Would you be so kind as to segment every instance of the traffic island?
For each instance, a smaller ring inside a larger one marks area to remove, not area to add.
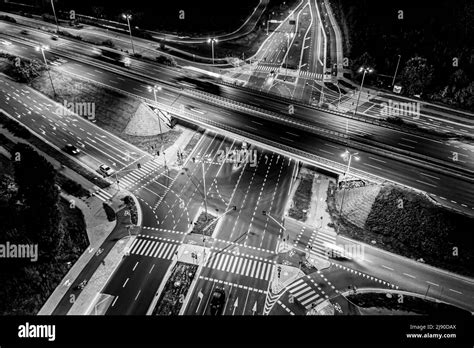
[[[216,221],[217,217],[211,214],[205,212],[201,210],[196,221],[193,223],[193,227],[189,234],[197,234],[207,236],[212,236],[212,235],[217,223]]]
[[[184,303],[186,296],[196,274],[198,269],[198,265],[190,264],[181,262],[177,262],[173,268],[160,296],[155,307],[152,312],[152,315],[178,315]]]

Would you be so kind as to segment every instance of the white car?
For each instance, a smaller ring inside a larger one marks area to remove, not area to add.
[[[4,45],[9,46],[12,44],[10,41],[5,40],[1,40],[0,42]]]
[[[100,172],[107,176],[111,176],[114,172],[115,171],[108,166],[104,164],[101,164],[99,167]]]

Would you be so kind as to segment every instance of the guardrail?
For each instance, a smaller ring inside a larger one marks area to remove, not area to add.
[[[252,114],[258,117],[278,122],[282,124],[288,124],[293,127],[302,129],[321,136],[334,142],[344,145],[348,145],[351,139],[346,134],[317,127],[314,124],[289,117],[285,115],[267,111],[257,107],[238,102],[206,92],[197,90],[186,93],[189,95],[195,95],[199,97],[207,103],[211,103],[215,105]],[[357,141],[351,141],[351,147],[357,149],[377,154],[394,159],[401,159],[405,162],[431,169],[435,169],[439,172],[443,173],[447,172],[446,167],[448,167],[451,175],[467,180],[474,181],[474,177],[471,172],[462,167],[454,165],[448,162],[398,148],[371,140],[358,137]],[[391,153],[397,153],[396,157]],[[382,152],[381,148],[387,150]],[[419,162],[421,161],[430,162],[428,163]]]

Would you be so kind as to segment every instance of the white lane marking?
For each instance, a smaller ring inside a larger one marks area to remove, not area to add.
[[[369,156],[369,159],[371,159],[375,161],[381,162],[382,163],[387,163],[385,161],[375,158]]]
[[[140,289],[135,298],[135,302],[140,294],[141,290]]]
[[[439,180],[440,180],[440,178],[432,175],[427,174],[420,172],[420,175],[426,176],[432,178]]]
[[[119,297],[118,295],[114,300],[111,306],[112,308],[114,306],[116,302]]]
[[[415,147],[401,143],[398,143],[398,145],[410,148],[414,149]]]
[[[420,180],[416,180],[417,182],[427,185],[434,187],[438,187],[437,186],[426,182]]]
[[[294,136],[299,137],[299,135],[289,132],[284,132],[286,133]]]
[[[133,271],[135,271],[136,268],[139,263],[138,260],[132,270]]]
[[[394,271],[394,269],[390,267],[384,265],[380,265],[383,267],[389,270]]]
[[[123,289],[125,287],[128,282],[129,278],[127,278],[123,285]]]
[[[416,279],[416,277],[412,275],[405,273],[401,273],[404,275],[410,277],[414,279]]]
[[[364,163],[364,165],[366,165],[376,169],[382,170],[382,168],[375,166],[372,165],[367,163]]]
[[[428,281],[426,281],[428,284],[436,286],[440,286],[438,284]]]
[[[280,137],[280,139],[286,140],[291,142],[295,142],[292,140],[284,137]]]
[[[251,122],[259,125],[264,125],[262,123],[252,120]]]
[[[457,293],[462,295],[462,292],[449,288],[450,291]]]

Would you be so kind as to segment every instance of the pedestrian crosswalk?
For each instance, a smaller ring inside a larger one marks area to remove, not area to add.
[[[119,178],[119,186],[122,190],[130,187],[134,185],[142,179],[147,176],[161,167],[161,165],[153,160],[148,161],[148,162],[141,164],[141,168],[128,173],[128,174],[123,177]]]
[[[315,289],[313,289],[309,283],[305,282],[305,278],[301,278],[291,284],[286,288],[289,293],[289,302],[297,301],[307,309],[311,308],[313,302],[317,300],[320,296]]]
[[[315,79],[322,80],[322,74],[318,73],[311,72],[307,71],[301,71],[300,69],[299,76],[301,77],[311,79]]]
[[[314,232],[310,238],[308,243],[307,248],[318,255],[328,260],[328,251],[327,244],[336,244],[336,234],[334,233],[327,232],[320,230]]]
[[[130,248],[130,254],[134,254],[156,258],[171,259],[175,253],[179,245],[178,244],[162,242],[162,241],[143,238],[137,238],[133,243]]]
[[[232,255],[223,253],[217,253],[211,255],[207,263],[206,267],[223,271],[242,275],[267,281],[270,279],[274,265],[271,263],[259,260],[241,257],[236,255]]]
[[[256,66],[255,70],[260,71],[270,72],[274,71],[277,75],[279,73],[280,67],[279,65],[260,65],[260,64]]]
[[[102,189],[98,188],[98,190],[91,194],[94,196],[105,202],[108,201],[112,198],[112,194],[109,193]]]

